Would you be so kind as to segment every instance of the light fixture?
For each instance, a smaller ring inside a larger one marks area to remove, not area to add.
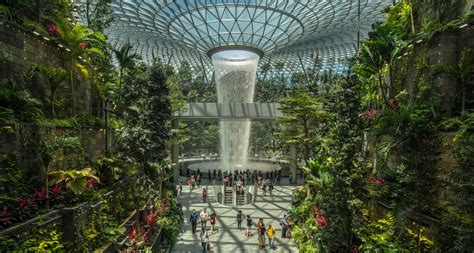
[[[70,49],[66,47],[65,50],[69,52],[72,51]]]
[[[422,42],[424,41],[421,39],[420,39],[415,42],[418,44]]]
[[[33,31],[32,33],[37,36],[41,35],[36,31]]]
[[[469,25],[467,23],[462,25],[458,28],[462,28],[460,29],[467,27]]]
[[[407,48],[412,48],[413,46],[413,44],[411,44],[407,46],[409,47]]]
[[[50,41],[50,39],[46,37],[43,37],[44,40],[49,41]]]
[[[59,44],[57,45],[61,48],[63,48],[65,47],[61,44]]]

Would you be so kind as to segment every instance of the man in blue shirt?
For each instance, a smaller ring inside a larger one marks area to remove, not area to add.
[[[194,234],[196,231],[198,218],[198,214],[196,212],[194,208],[192,211],[192,213],[190,219],[192,227],[192,233]]]

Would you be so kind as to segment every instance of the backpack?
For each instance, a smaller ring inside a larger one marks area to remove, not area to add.
[[[247,226],[251,226],[253,222],[251,218],[248,218],[247,221]]]

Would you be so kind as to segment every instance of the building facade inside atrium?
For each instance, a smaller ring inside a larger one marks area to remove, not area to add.
[[[174,252],[178,253],[211,252],[292,252],[313,253],[336,252],[474,252],[474,187],[474,2],[469,0],[29,0],[0,1],[0,252]]]

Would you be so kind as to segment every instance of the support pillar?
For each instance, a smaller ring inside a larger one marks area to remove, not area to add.
[[[177,142],[177,140],[173,141],[171,149],[171,158],[173,178],[173,182],[175,183],[179,183],[179,176],[180,178],[179,171],[179,145]],[[177,119],[173,119],[172,122],[172,129],[178,129],[178,123],[179,123]]]
[[[297,181],[297,149],[296,144],[290,144],[290,161],[289,165],[291,178],[291,183],[296,183]]]

